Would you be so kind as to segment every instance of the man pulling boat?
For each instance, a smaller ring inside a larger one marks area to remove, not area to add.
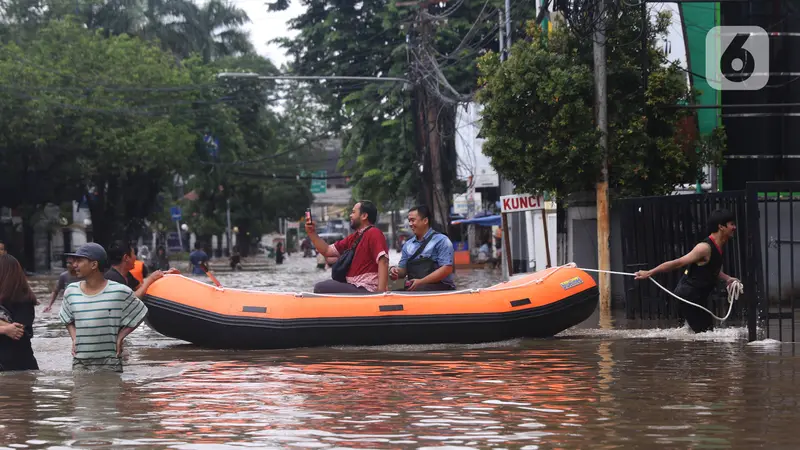
[[[708,236],[700,242],[687,254],[679,258],[665,262],[651,270],[636,271],[635,279],[640,280],[649,278],[655,274],[667,272],[688,266],[674,291],[675,295],[706,308],[710,296],[720,279],[724,281],[729,285],[738,280],[726,274],[722,270],[723,261],[722,257],[723,249],[732,237],[736,229],[734,214],[727,210],[721,209],[711,213],[708,220],[707,228]],[[702,309],[680,302],[681,314],[694,332],[701,332],[713,330],[713,317]]]

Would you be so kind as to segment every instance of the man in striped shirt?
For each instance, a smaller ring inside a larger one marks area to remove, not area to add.
[[[135,330],[147,315],[147,308],[134,294],[130,288],[122,284],[104,279],[104,274],[107,264],[107,255],[102,246],[89,242],[70,255],[75,258],[74,265],[78,277],[84,281],[72,283],[66,288],[60,311],[60,320],[65,324],[72,339],[73,371],[106,371],[123,372],[121,356],[125,337]]]

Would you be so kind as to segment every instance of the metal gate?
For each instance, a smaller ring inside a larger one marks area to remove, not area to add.
[[[788,338],[794,343],[797,324],[795,314],[800,298],[800,284],[795,281],[796,268],[800,268],[800,254],[797,250],[800,245],[800,231],[795,233],[795,225],[800,223],[800,182],[748,182],[746,190],[747,196],[747,226],[749,231],[747,255],[750,269],[746,272],[745,289],[750,306],[748,317],[748,337],[750,341],[761,338],[774,338],[782,341]]]
[[[619,199],[614,206],[620,216],[623,272],[632,272],[653,268],[663,262],[681,257],[690,251],[698,242],[706,237],[706,224],[709,214],[715,209],[726,208],[735,214],[738,231],[723,251],[724,269],[729,275],[742,279],[747,270],[746,248],[748,224],[745,205],[745,191],[728,191],[728,192]],[[626,315],[628,319],[678,319],[679,315],[676,301],[652,283],[637,282],[631,277],[624,277]],[[720,283],[709,303],[709,309],[719,316],[727,314],[728,304],[724,283]],[[746,302],[742,301],[735,305],[728,323],[744,324]],[[676,271],[668,274],[659,275],[659,280],[667,289],[676,286],[682,272]]]

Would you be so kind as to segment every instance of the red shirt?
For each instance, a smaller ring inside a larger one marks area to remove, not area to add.
[[[388,256],[388,249],[385,237],[379,229],[374,226],[365,232],[360,230],[339,241],[334,244],[336,251],[340,255],[353,245],[358,235],[365,233],[357,247],[346,277],[347,282],[356,286],[363,287],[372,292],[376,291],[378,286],[378,260],[383,256]]]

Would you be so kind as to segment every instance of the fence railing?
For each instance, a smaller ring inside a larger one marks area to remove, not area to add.
[[[750,305],[748,317],[748,336],[751,341],[761,337],[783,339],[788,338],[795,342],[797,323],[795,312],[800,302],[800,280],[795,280],[796,269],[800,267],[800,231],[795,232],[795,224],[800,224],[800,181],[776,182],[747,182],[748,242],[748,259],[751,269],[746,274],[745,289]]]
[[[729,192],[620,199],[613,205],[620,215],[623,271],[628,272],[654,268],[663,262],[683,256],[708,235],[706,228],[709,214],[717,208],[726,208],[735,214],[738,231],[723,250],[724,270],[730,275],[741,279],[747,270],[746,237],[748,224],[746,213],[746,191],[730,191]],[[625,289],[625,306],[627,319],[679,319],[679,314],[676,301],[652,283],[637,282],[630,277],[623,277]],[[724,286],[722,282],[710,300],[708,309],[721,317],[727,312],[728,304]],[[675,271],[659,277],[664,286],[670,288],[675,287],[683,271]],[[728,323],[743,322],[746,302],[741,302],[735,306]]]

